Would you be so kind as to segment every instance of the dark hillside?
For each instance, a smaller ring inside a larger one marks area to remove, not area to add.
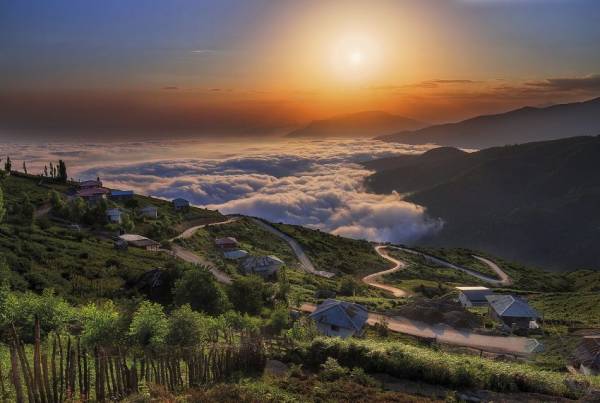
[[[572,136],[594,135],[600,132],[600,97],[584,102],[556,105],[544,108],[527,107],[499,114],[479,116],[459,122],[431,126],[420,130],[399,132],[395,134],[379,137],[380,140],[411,144],[426,144],[431,143],[448,146],[471,148],[482,148],[539,141],[550,140],[561,138],[568,134]]]
[[[600,268],[600,259],[595,251],[599,250],[600,220],[597,209],[600,204],[600,137],[577,137],[563,140],[493,148],[443,161],[424,158],[414,159],[408,169],[405,161],[398,161],[398,167],[382,170],[369,178],[368,184],[375,192],[386,193],[393,191],[410,192],[409,200],[427,207],[430,214],[445,219],[445,227],[439,234],[427,241],[435,245],[462,246],[484,250],[512,259],[556,269],[573,268]]]

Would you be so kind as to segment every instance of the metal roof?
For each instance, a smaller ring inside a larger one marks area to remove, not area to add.
[[[511,295],[490,295],[485,297],[490,304],[490,305],[499,316],[508,317],[539,318],[538,314],[534,309],[530,307],[528,303],[522,299]]]
[[[361,305],[353,303],[331,299],[327,299],[321,304],[317,306],[317,309],[309,316],[318,323],[324,323],[358,331],[360,331],[368,319],[368,312],[366,308]]]
[[[456,289],[460,291],[468,300],[478,302],[480,301],[485,302],[487,301],[486,298],[488,295],[492,295],[495,293],[487,287],[475,286],[470,287],[456,287]]]

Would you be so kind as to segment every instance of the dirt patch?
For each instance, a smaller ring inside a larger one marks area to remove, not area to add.
[[[480,317],[466,310],[458,303],[444,299],[434,299],[416,298],[411,302],[397,308],[392,311],[385,313],[389,316],[401,316],[409,319],[426,323],[430,325],[445,324],[457,329],[467,329],[472,330],[482,326],[482,322]]]

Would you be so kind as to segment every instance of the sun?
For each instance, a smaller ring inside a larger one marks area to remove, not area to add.
[[[349,53],[349,57],[348,58],[351,65],[356,66],[362,64],[364,56],[363,52],[360,50],[354,50]]]
[[[381,63],[381,45],[374,35],[370,35],[354,33],[350,34],[341,35],[333,42],[329,52],[329,58],[331,67],[331,71],[335,78],[335,81],[354,84],[363,84],[376,76],[378,68]]]

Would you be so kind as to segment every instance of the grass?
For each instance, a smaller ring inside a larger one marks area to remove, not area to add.
[[[88,300],[98,298],[115,298],[134,295],[136,282],[145,271],[166,265],[172,259],[165,254],[130,248],[126,251],[118,251],[114,249],[112,241],[97,238],[81,233],[54,226],[44,229],[35,226],[31,228],[3,225],[0,229],[0,250],[11,270],[11,283],[16,290],[30,289],[39,291],[50,287],[70,300]]]
[[[554,293],[547,293],[532,295],[528,298],[529,303],[543,316],[545,320],[561,321],[568,325],[570,323],[576,326],[581,326],[600,327],[600,293],[596,292],[582,292]]]
[[[273,224],[280,230],[298,241],[305,251],[317,269],[339,273],[361,276],[390,268],[390,263],[375,252],[372,244],[367,241],[350,239],[320,231],[294,225],[282,224]]]
[[[278,237],[265,230],[250,219],[246,218],[242,218],[228,224],[209,226],[198,230],[194,236],[187,240],[177,241],[204,256],[217,267],[232,274],[237,273],[238,262],[225,259],[221,250],[215,246],[214,241],[216,238],[232,236],[236,238],[240,243],[240,249],[243,249],[253,255],[274,255],[283,260],[288,268],[297,269],[299,265],[295,255],[287,243]]]
[[[9,204],[18,203],[23,199],[24,193],[28,195],[33,205],[38,206],[42,205],[49,200],[49,192],[52,190],[63,192],[67,190],[69,186],[65,184],[59,184],[47,182],[42,186],[39,184],[42,178],[33,176],[25,176],[23,173],[18,175],[11,175],[4,178],[1,183],[3,191],[4,191],[5,203]]]
[[[415,249],[420,251],[437,257],[459,266],[461,266],[495,278],[497,277],[496,273],[487,265],[472,256],[476,253],[470,250],[462,248],[436,248],[420,247]]]
[[[291,354],[291,358],[298,360],[315,367],[323,363],[329,356],[337,359],[340,364],[349,367],[361,367],[367,372],[382,372],[395,377],[414,380],[456,388],[466,388],[487,389],[499,392],[527,392],[574,398],[580,397],[586,390],[573,386],[577,383],[584,384],[589,383],[595,387],[600,386],[600,377],[574,376],[554,371],[542,370],[529,363],[497,361],[472,355],[451,353],[429,348],[392,342],[383,342],[318,338],[309,344],[296,350]]]

